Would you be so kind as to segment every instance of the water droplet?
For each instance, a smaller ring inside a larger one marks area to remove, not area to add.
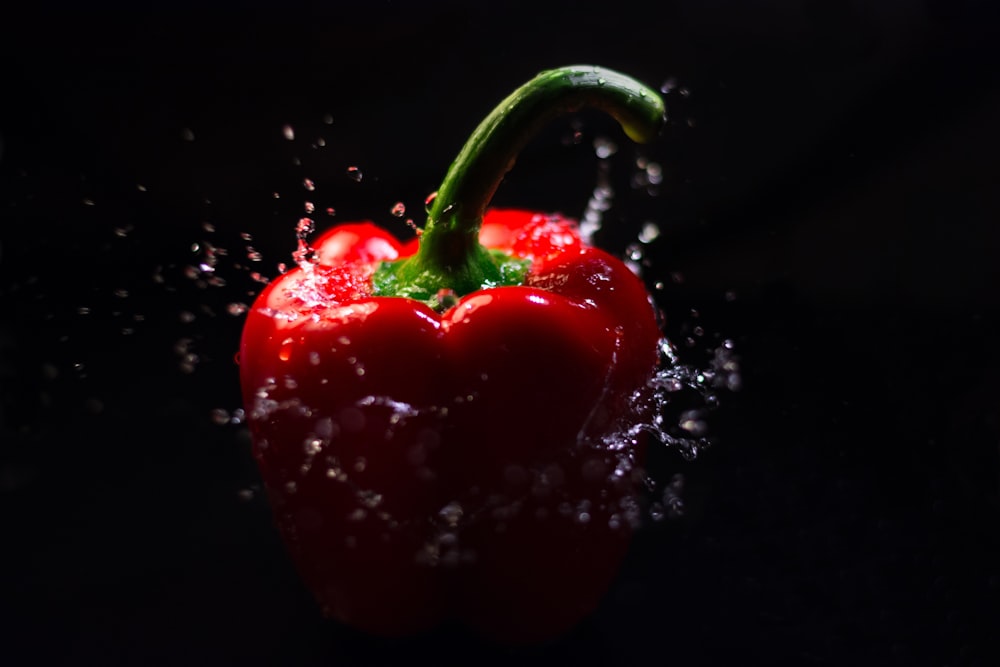
[[[193,131],[189,128],[183,128],[181,132],[181,136],[184,141],[192,142],[195,138]]]
[[[247,304],[240,302],[232,302],[228,304],[226,309],[228,314],[232,316],[239,316],[247,312],[248,308]]]
[[[359,167],[355,166],[349,166],[346,173],[348,177],[355,182],[361,182],[363,175]]]
[[[439,511],[438,515],[445,523],[448,527],[457,527],[464,513],[463,507],[456,501],[452,501],[444,506]]]
[[[671,393],[680,391],[685,387],[679,378],[669,377],[662,380],[658,383],[658,386],[667,392]]]
[[[314,258],[314,249],[309,245],[305,239],[307,235],[313,228],[312,221],[306,218],[302,220],[309,220],[308,224],[303,226],[303,221],[299,222],[297,249],[293,251],[292,256],[297,265],[307,270],[311,269]],[[280,271],[284,274],[284,268]]]
[[[278,356],[281,361],[287,362],[291,357],[295,341],[291,338],[286,338],[281,344],[278,352]]]
[[[617,144],[609,139],[601,137],[599,137],[594,140],[594,147],[597,157],[601,159],[605,159],[615,154],[618,150]]]
[[[287,124],[282,127],[282,132],[283,136],[286,140],[290,141],[294,140],[295,136],[294,128],[289,124]]]
[[[699,436],[704,435],[707,431],[707,425],[701,412],[697,410],[689,410],[681,414],[679,427],[695,436]]]
[[[315,228],[315,223],[311,218],[303,217],[298,220],[296,227],[296,234],[300,239],[305,236],[312,233]]]
[[[436,294],[434,298],[440,309],[447,310],[457,305],[459,298],[455,291],[451,289],[440,289]]]
[[[303,187],[308,191],[315,191],[315,184],[313,180],[306,177],[303,181]]]
[[[429,194],[425,199],[424,204],[426,213],[429,213],[436,199],[438,193],[436,191]]]
[[[304,203],[304,209],[306,213],[311,214],[315,211],[315,206],[312,202],[308,201],[307,201],[305,202]]]
[[[391,214],[395,217],[401,217],[405,215],[406,210],[405,206],[403,202],[396,202],[393,206],[391,210]]]
[[[370,490],[360,490],[357,494],[359,502],[366,507],[370,509],[373,509],[379,506],[383,500],[383,495]]]
[[[329,125],[333,123],[334,121],[332,114],[325,114],[322,119],[322,123]]]
[[[230,417],[228,412],[225,409],[217,408],[212,410],[210,414],[212,422],[218,425],[225,425],[229,423]]]
[[[651,162],[646,165],[644,170],[646,175],[647,182],[651,185],[657,185],[663,182],[663,174],[662,167],[657,163]]]

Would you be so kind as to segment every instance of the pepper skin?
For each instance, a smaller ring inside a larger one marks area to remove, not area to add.
[[[346,224],[331,229],[315,241],[313,259],[278,277],[262,291],[247,316],[240,349],[241,380],[254,451],[279,530],[302,577],[328,616],[368,633],[389,636],[411,635],[454,621],[489,639],[507,643],[538,642],[564,634],[595,609],[616,575],[638,517],[637,481],[642,474],[641,407],[658,364],[660,333],[651,301],[641,281],[617,258],[582,241],[576,223],[561,216],[485,208],[508,166],[511,131],[521,138],[538,124],[489,122],[513,106],[506,100],[478,129],[446,177],[418,243],[403,244],[370,222]],[[614,95],[638,98],[636,82],[615,73],[588,67],[547,71],[518,91],[529,108],[541,85],[545,109],[573,110],[582,102],[617,111],[622,104],[596,80],[613,78]],[[648,89],[640,88],[649,120],[632,122],[652,134],[662,116],[662,102]]]

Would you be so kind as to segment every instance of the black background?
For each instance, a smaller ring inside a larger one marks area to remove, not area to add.
[[[713,665],[991,665],[1000,655],[1000,438],[998,240],[996,25],[983,2],[752,2],[679,0],[655,3],[349,3],[214,5],[179,3],[73,9],[36,5],[3,19],[0,64],[0,392],[0,663],[12,665],[347,665],[426,660],[454,664]],[[566,639],[527,651],[489,647],[450,630],[405,643],[371,640],[323,621],[292,571],[273,530],[242,426],[215,424],[212,411],[239,408],[235,354],[241,318],[226,311],[257,287],[245,266],[272,276],[294,247],[294,223],[312,200],[319,224],[369,217],[405,234],[390,208],[400,200],[414,219],[471,129],[508,92],[543,68],[587,62],[620,70],[667,92],[671,124],[657,143],[638,150],[606,118],[587,113],[557,121],[528,147],[494,199],[497,204],[581,214],[599,176],[593,139],[611,137],[620,150],[605,162],[616,195],[598,240],[619,255],[647,220],[660,225],[644,270],[685,361],[698,366],[724,337],[734,341],[742,363],[743,389],[725,395],[708,423],[716,444],[689,463],[668,448],[655,457],[656,475],[684,474],[686,513],[643,528],[619,580],[598,613]],[[629,186],[637,154],[663,165],[663,184],[653,195]],[[228,251],[215,268],[224,286],[185,273],[205,258],[206,242]],[[249,262],[247,245],[262,253],[262,263]]]

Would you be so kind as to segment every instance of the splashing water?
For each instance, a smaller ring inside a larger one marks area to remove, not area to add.
[[[286,485],[276,492],[292,495],[305,486],[305,478],[320,476],[323,482],[350,493],[355,505],[342,508],[351,521],[378,521],[385,531],[409,531],[416,526],[427,537],[413,556],[418,564],[429,567],[455,567],[475,561],[477,554],[463,543],[463,533],[478,527],[496,528],[529,511],[548,521],[565,521],[583,525],[600,519],[611,529],[642,527],[647,520],[655,522],[683,516],[684,477],[677,473],[664,480],[653,479],[640,463],[640,450],[647,446],[666,446],[690,461],[710,445],[709,418],[721,392],[739,389],[740,375],[732,341],[724,341],[713,353],[712,362],[704,369],[681,363],[676,347],[664,338],[660,345],[660,365],[648,385],[634,394],[631,411],[615,424],[594,434],[582,429],[575,440],[554,459],[527,465],[509,465],[503,473],[504,482],[484,496],[474,489],[459,491],[431,517],[408,518],[386,509],[382,495],[392,490],[375,488],[365,483],[370,462],[363,458],[346,458],[340,440],[365,430],[380,434],[386,443],[414,438],[410,423],[443,424],[451,409],[461,409],[463,396],[448,405],[418,405],[382,395],[364,396],[331,416],[321,408],[290,398],[282,391],[289,379],[274,378],[258,390],[248,417],[265,424],[290,416],[302,435],[302,449],[283,476]],[[427,457],[443,440],[437,426],[422,431],[401,467],[418,475],[437,476]],[[678,416],[670,417],[675,398],[687,393],[700,398],[701,404],[693,407],[689,396]],[[217,410],[212,417],[218,425],[237,418]],[[601,489],[600,495],[576,496],[576,490],[596,487]],[[589,486],[565,485],[568,479],[585,480]],[[261,452],[267,451],[266,436],[258,446]]]
[[[616,451],[616,462],[611,470],[594,473],[639,480],[653,496],[644,515],[638,505],[624,499],[610,521],[632,525],[679,516],[683,510],[683,476],[677,475],[660,480],[649,479],[633,459],[636,443],[644,437],[676,453],[685,460],[692,460],[713,443],[712,416],[725,393],[740,390],[739,362],[733,341],[725,339],[709,352],[710,359],[692,364],[678,350],[691,350],[690,339],[672,340],[673,332],[666,332],[660,347],[660,364],[647,391],[636,395],[636,413],[648,417],[621,426],[596,442],[580,442],[581,449],[599,447]],[[191,257],[183,266],[182,275],[200,290],[232,289],[234,270],[250,280],[249,289],[228,299],[217,313],[236,319],[245,315],[257,289],[270,282],[262,253],[255,247],[250,232],[239,233],[242,250],[229,253],[213,224],[206,222],[202,228],[204,236],[190,246]],[[617,196],[612,183],[612,167],[628,159],[614,141],[598,136],[591,143],[597,162],[594,187],[580,217],[581,237],[592,244]],[[485,516],[515,511],[511,499],[477,507],[457,498],[439,512],[440,539],[428,547],[429,560],[440,564],[462,556],[450,556],[453,533]],[[313,200],[322,195],[313,179],[301,177],[297,182],[309,200],[301,202],[307,216],[295,221],[296,249],[291,253],[294,264],[309,272],[314,266],[314,250],[308,241],[317,228],[311,215],[317,210],[334,217],[335,208]],[[351,484],[362,461],[331,462],[327,460],[342,424],[315,425],[316,437],[302,446],[310,462],[323,460],[333,482]],[[648,251],[670,225],[665,220],[643,219],[623,254],[624,261],[639,277],[650,270]],[[630,161],[632,191],[625,196],[657,197],[665,182],[663,168],[656,161],[641,157]],[[391,397],[373,397],[370,402],[354,406],[362,417],[374,411],[390,412],[387,429],[392,433],[408,420],[439,407],[394,404]],[[186,374],[198,373],[205,361],[200,352],[198,335],[180,336],[174,350],[179,370]],[[215,407],[208,418],[221,427],[246,428],[244,410]],[[558,514],[581,524],[595,520],[594,507],[581,506],[577,499],[566,499]],[[217,314],[206,307],[183,308],[179,319],[186,327]],[[357,487],[359,508],[371,514],[379,509],[368,506],[379,490]],[[403,201],[389,200],[384,210],[402,222],[407,212]],[[516,471],[532,478],[535,485],[548,485],[551,471]],[[655,283],[658,290],[667,282],[681,284],[683,275],[654,267],[666,280]],[[571,145],[580,145],[586,135],[585,125],[576,122]],[[347,180],[359,183],[363,180],[360,167],[346,167]],[[673,94],[687,96],[674,81],[665,87]],[[295,131],[288,125],[281,130],[288,141],[295,141]],[[116,237],[126,239],[132,231],[123,227],[115,230]],[[252,409],[269,410],[265,396]],[[703,341],[704,330],[693,327],[694,336]],[[158,269],[158,283],[169,282]],[[429,208],[436,194],[432,193],[424,204]],[[418,232],[411,219],[404,222]]]
[[[297,248],[292,254],[293,259],[299,267],[308,272],[312,272],[315,251],[308,242],[308,237],[315,231],[315,223],[312,218],[304,217],[297,222],[296,228]]]
[[[659,441],[677,450],[685,459],[692,460],[703,450],[710,445],[708,417],[709,413],[719,406],[721,391],[738,391],[741,386],[740,366],[733,341],[727,340],[713,350],[712,359],[708,368],[700,368],[679,362],[677,347],[664,337],[660,344],[661,360],[660,369],[653,378],[652,406],[649,412],[655,416],[651,423],[639,425],[641,429],[647,430]],[[701,405],[696,408],[685,409],[674,424],[665,419],[675,396],[685,391],[692,392],[699,398]]]
[[[526,511],[546,511],[546,516],[582,525],[601,520],[614,530],[623,527],[640,528],[645,524],[683,517],[685,477],[678,473],[657,480],[639,464],[638,452],[642,446],[663,446],[689,462],[713,444],[711,420],[723,394],[741,389],[740,367],[733,340],[725,339],[710,352],[710,360],[699,365],[685,362],[678,347],[666,336],[659,343],[660,362],[648,385],[633,396],[633,411],[610,430],[597,435],[581,433],[566,460],[533,468],[512,468],[504,473],[513,486],[532,489],[525,496],[494,493],[489,498],[458,496],[445,503],[430,520],[428,537],[414,556],[417,563],[429,567],[457,567],[475,560],[477,555],[463,541],[463,534],[477,526],[501,525]],[[321,418],[304,439],[300,475],[308,475],[318,465],[329,482],[349,489],[357,504],[348,514],[352,521],[379,521],[386,531],[406,530],[407,520],[385,509],[380,489],[367,487],[362,481],[369,462],[364,460],[340,460],[337,441],[343,434],[375,424],[384,429],[384,440],[392,442],[409,421],[429,416],[443,416],[450,407],[402,403],[389,396],[368,396],[340,414],[339,419]],[[563,494],[550,507],[531,507],[532,498],[559,494],[560,484],[575,468],[582,469],[585,477],[615,491],[601,499],[575,497]],[[660,224],[646,220],[638,233],[636,242],[627,246],[626,259],[638,275],[646,268],[644,250],[660,237]],[[314,410],[309,405],[284,406],[270,395],[275,386],[260,391],[252,412],[259,418],[273,416],[286,408],[309,414]],[[611,208],[611,189],[599,178],[590,209],[595,230],[601,228],[603,212]],[[410,463],[420,467],[427,455],[413,449]],[[695,336],[704,336],[704,327],[694,327]],[[671,277],[676,284],[683,281],[679,273]],[[296,479],[284,493],[294,493]],[[639,167],[648,175],[650,162]]]

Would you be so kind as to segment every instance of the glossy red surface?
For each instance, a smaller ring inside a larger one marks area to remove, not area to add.
[[[517,642],[544,640],[565,632],[595,608],[617,572],[637,516],[636,477],[643,453],[627,429],[643,417],[634,407],[633,394],[645,392],[657,365],[660,333],[648,295],[638,278],[618,259],[582,243],[572,220],[499,210],[487,215],[483,242],[534,260],[524,285],[483,290],[465,296],[442,315],[410,298],[372,296],[368,279],[379,261],[395,259],[402,250],[383,232],[370,224],[339,226],[322,236],[315,249],[321,264],[298,267],[279,277],[260,295],[248,315],[241,344],[241,379],[255,453],[279,527],[303,578],[330,616],[374,634],[407,635],[426,630],[445,620],[455,620],[492,639]]]

